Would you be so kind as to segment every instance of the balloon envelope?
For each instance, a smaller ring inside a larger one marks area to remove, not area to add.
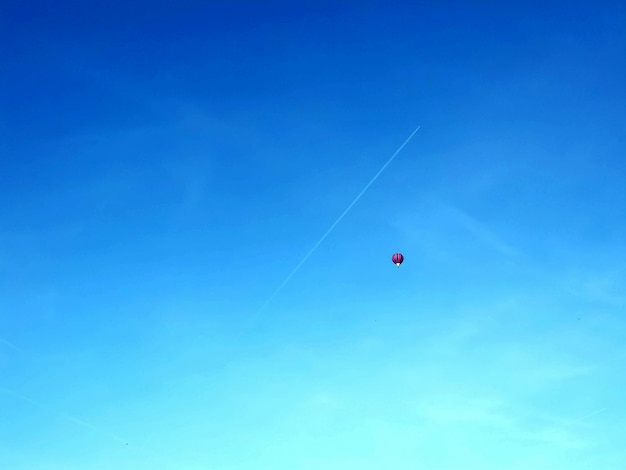
[[[392,257],[392,262],[397,265],[396,266],[400,267],[400,266],[404,260],[404,256],[400,253],[394,253]]]

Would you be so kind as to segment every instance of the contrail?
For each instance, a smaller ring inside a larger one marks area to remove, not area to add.
[[[103,430],[93,425],[75,417],[44,404],[36,401],[16,391],[4,387],[0,387],[0,391],[13,396],[49,413],[57,415],[76,424],[111,438],[119,442],[124,443],[128,442],[127,440],[111,432]]]
[[[578,421],[581,421],[597,415],[607,410],[607,409],[608,408],[604,407],[583,417],[578,419]]]
[[[112,432],[105,430],[85,421],[28,397],[14,390],[0,386],[0,392],[7,394],[26,402],[42,410],[62,418],[77,425],[90,430],[96,433],[116,441],[119,443],[128,445],[128,440]],[[162,464],[167,464],[172,469],[180,467],[156,455],[151,451],[133,443],[131,449],[142,453],[148,457]]]
[[[344,217],[360,199],[369,188],[378,178],[381,174],[409,142],[420,128],[419,125],[399,147],[356,197],[335,221],[311,249],[289,274],[273,293],[249,321],[248,325],[250,328],[260,313],[262,313],[265,309],[296,273],[315,251],[324,240],[328,236]]]
[[[4,340],[5,339],[0,338],[0,344],[2,344],[11,349],[19,353],[23,354],[24,352],[19,348],[8,341]]]

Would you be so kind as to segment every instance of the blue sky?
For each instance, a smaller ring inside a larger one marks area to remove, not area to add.
[[[4,2],[1,7],[0,198],[0,463],[10,469],[283,469],[566,470],[626,468],[624,391],[626,387],[626,160],[626,8],[619,2],[334,2],[164,2]],[[419,123],[419,132],[260,314],[260,308]],[[406,256],[400,270],[390,260],[397,250]]]

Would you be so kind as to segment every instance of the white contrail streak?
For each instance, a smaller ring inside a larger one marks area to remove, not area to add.
[[[606,411],[608,409],[605,407],[603,408],[602,408],[579,419],[578,421],[581,421],[590,418]]]
[[[122,444],[128,444],[128,440],[110,431],[106,430],[45,404],[32,399],[14,390],[0,386],[0,392],[10,395],[30,404],[39,409],[60,417],[66,420],[91,431],[114,440]],[[179,468],[179,466],[167,461],[148,450],[133,443],[131,449],[142,453],[152,459],[162,464],[167,464],[172,469]]]
[[[97,427],[80,419],[63,412],[55,409],[49,406],[34,400],[16,391],[4,387],[0,387],[0,391],[24,401],[38,408],[47,412],[61,417],[80,426],[87,428],[95,432],[111,438],[121,443],[126,443],[127,440],[109,431],[104,430]]]
[[[360,199],[369,188],[378,178],[381,174],[409,142],[420,128],[422,126],[418,126],[393,154],[356,197],[335,221],[311,249],[289,274],[273,293],[254,315],[249,322],[249,326],[252,326],[259,314],[265,310],[265,309],[296,273],[315,251],[324,240],[328,236],[344,217]]]
[[[11,349],[17,352],[22,354],[25,352],[21,350],[21,349],[9,342],[1,338],[0,339],[0,344],[2,344]]]

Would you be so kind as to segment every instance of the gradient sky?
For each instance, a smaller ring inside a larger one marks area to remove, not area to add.
[[[210,470],[406,470],[622,470],[626,465],[626,10],[623,1],[571,2],[248,1],[210,2],[26,2],[3,0],[0,17],[0,467],[13,470]],[[254,315],[418,124],[420,131],[256,319]],[[406,255],[400,270],[390,260],[396,250]]]

